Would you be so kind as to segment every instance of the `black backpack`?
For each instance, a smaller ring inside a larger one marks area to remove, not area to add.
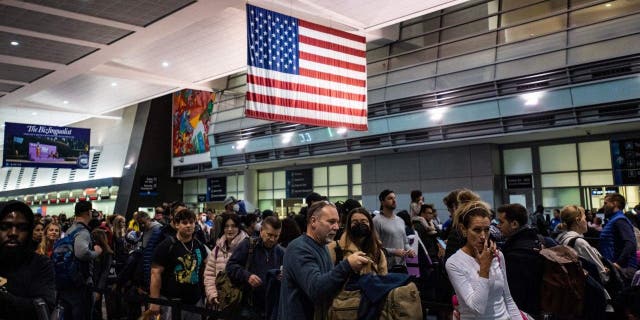
[[[604,287],[601,282],[598,270],[596,265],[590,261],[581,257],[580,256],[580,261],[584,270],[587,272],[587,276],[585,280],[583,315],[583,319],[590,320],[606,319],[606,312],[607,300]],[[567,245],[572,248],[575,248],[575,243],[578,237],[571,238]]]

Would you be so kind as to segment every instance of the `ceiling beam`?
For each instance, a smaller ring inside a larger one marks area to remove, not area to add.
[[[23,66],[52,70],[58,70],[67,66],[63,64],[50,62],[39,60],[24,58],[0,54],[0,60],[4,63]]]
[[[115,28],[135,31],[139,31],[145,28],[138,26],[111,20],[88,15],[63,10],[45,6],[36,4],[12,0],[2,0],[0,3],[7,6],[10,6],[24,9],[63,17],[111,27]]]
[[[169,78],[155,74],[142,70],[114,62],[110,62],[98,66],[90,71],[91,73],[106,76],[143,82],[173,87],[186,88],[207,91],[212,91],[212,88],[205,86],[206,85],[195,84],[188,81],[182,81],[177,79]]]
[[[99,48],[101,49],[106,47],[107,45],[94,42],[87,41],[65,37],[58,36],[50,34],[32,31],[16,28],[4,26],[0,26],[0,31],[15,34],[44,39],[65,43],[70,44],[88,47]]]
[[[0,83],[4,83],[9,84],[18,85],[22,86],[30,84],[27,82],[17,81],[5,79],[1,79],[0,77]]]

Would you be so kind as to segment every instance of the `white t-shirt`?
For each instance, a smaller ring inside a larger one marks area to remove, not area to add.
[[[456,293],[459,303],[458,311],[459,311],[462,319],[496,319],[505,320],[522,318],[518,309],[510,294],[506,280],[506,272],[501,268],[507,268],[504,264],[504,257],[500,251],[499,258],[494,258],[492,262],[488,279],[480,277],[478,273],[480,266],[475,259],[467,254],[463,250],[459,250],[447,260],[446,265],[447,273]]]

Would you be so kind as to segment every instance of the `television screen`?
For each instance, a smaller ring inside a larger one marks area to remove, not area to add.
[[[617,185],[635,185],[640,184],[640,139],[629,139],[627,140],[619,140],[610,142],[611,151],[614,182]]]
[[[87,169],[89,165],[90,129],[41,125],[10,123],[6,122],[5,127],[3,162],[3,167],[38,167],[71,168]]]

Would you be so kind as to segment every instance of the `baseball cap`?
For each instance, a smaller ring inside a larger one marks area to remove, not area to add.
[[[235,197],[231,196],[227,197],[224,201],[223,204],[225,207],[230,204],[232,204],[238,202],[238,201]]]

